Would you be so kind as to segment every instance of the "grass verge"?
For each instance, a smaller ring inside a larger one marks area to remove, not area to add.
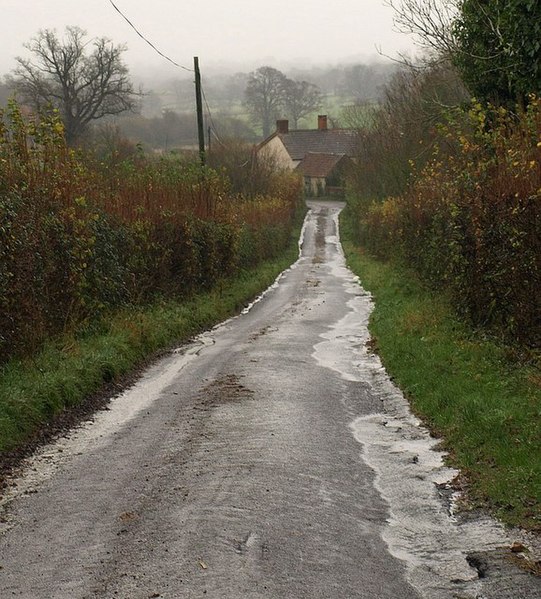
[[[408,398],[413,409],[443,442],[444,449],[449,452],[449,462],[464,474],[469,506],[486,506],[505,523],[541,531],[541,373],[535,366],[517,363],[508,349],[473,331],[456,316],[448,300],[443,296],[429,290],[405,267],[375,260],[353,243],[347,219],[342,217],[341,237],[349,267],[361,278],[363,286],[374,295],[375,308],[370,321],[370,329],[378,352],[389,373]]]
[[[36,355],[24,360],[11,360],[0,369],[0,454],[12,452],[25,444],[61,412],[77,408],[87,397],[100,391],[105,385],[122,377],[140,366],[159,351],[177,344],[239,312],[242,307],[270,285],[280,273],[297,259],[300,224],[292,236],[288,247],[279,258],[264,263],[229,280],[222,281],[212,290],[183,301],[163,300],[145,308],[120,311],[76,334],[51,341]]]

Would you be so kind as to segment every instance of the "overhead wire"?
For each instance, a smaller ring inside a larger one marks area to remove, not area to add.
[[[112,0],[108,0],[113,7],[128,24],[137,34],[140,37],[156,52],[165,59],[177,67],[190,72],[194,72],[194,69],[190,68],[178,63],[162,52],[149,40],[144,36],[130,20],[118,7]]]
[[[115,3],[113,0],[108,0],[117,13],[122,17],[141,39],[142,39],[157,53],[175,66],[189,72],[195,72],[194,69],[190,68],[178,63],[162,52],[148,39],[147,39]],[[203,88],[201,88],[203,97],[206,107],[210,123],[210,129],[218,143],[225,148],[226,146],[219,135],[218,130],[213,119],[211,110]]]
[[[223,148],[227,149],[228,147],[222,140],[219,135],[215,124],[213,120],[212,115],[209,104],[206,97],[203,86],[201,88],[203,98],[207,111],[210,123],[211,124],[209,128],[212,133],[214,137]],[[236,165],[241,168],[246,166],[250,163],[250,159],[241,164]]]
[[[203,98],[207,111],[210,123],[210,128],[215,138],[221,146],[225,148],[226,146],[221,139],[216,126],[213,119],[211,110],[205,94],[204,88],[202,85],[201,89]]]

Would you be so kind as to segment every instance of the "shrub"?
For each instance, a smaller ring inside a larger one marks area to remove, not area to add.
[[[541,185],[541,100],[532,97],[528,109],[517,115],[502,108],[483,107],[475,101],[467,111],[456,111],[446,126],[440,128],[440,143],[431,160],[418,174],[405,193],[395,199],[373,204],[366,213],[356,215],[365,222],[366,243],[377,255],[404,259],[415,268],[433,285],[450,290],[459,310],[477,325],[487,326],[509,340],[533,347],[541,347]]]
[[[294,177],[279,178],[270,172],[260,172],[260,193],[242,193],[233,190],[227,169],[201,168],[198,163],[172,157],[149,158],[137,150],[122,161],[117,153],[110,161],[99,161],[91,154],[70,150],[65,145],[61,122],[54,117],[38,120],[24,118],[18,106],[12,102],[5,113],[0,113],[0,360],[34,351],[45,338],[77,327],[84,321],[123,305],[148,302],[161,295],[188,295],[263,259],[277,256],[288,240],[301,197],[300,181]]]

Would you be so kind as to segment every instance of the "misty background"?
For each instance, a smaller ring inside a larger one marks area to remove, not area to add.
[[[205,0],[192,6],[181,6],[169,0],[146,3],[136,0],[114,0],[116,4],[143,36],[174,61],[190,69],[195,55],[200,57],[205,97],[205,119],[213,131],[210,143],[233,137],[253,143],[262,140],[262,130],[245,105],[245,92],[249,74],[264,65],[281,70],[288,78],[313,84],[321,91],[321,104],[313,113],[300,120],[298,128],[315,128],[317,113],[328,114],[330,126],[353,127],[362,125],[364,106],[376,103],[385,84],[397,69],[397,63],[388,57],[411,52],[412,40],[395,31],[392,24],[393,11],[380,0],[351,1],[342,0],[329,4],[306,2],[291,3],[280,0],[272,3],[236,0],[227,3]],[[136,112],[103,119],[97,124],[116,128],[118,133],[146,149],[168,151],[195,146],[197,138],[193,73],[173,65],[152,49],[107,0],[89,0],[83,10],[73,2],[58,0],[23,3],[7,0],[4,14],[0,75],[8,75],[16,66],[15,57],[32,58],[24,46],[41,29],[55,29],[61,38],[67,25],[77,25],[88,32],[89,38],[107,36],[116,44],[127,44],[123,59],[130,71],[131,78],[140,94]],[[5,104],[13,92],[6,78],[0,79],[0,104]]]

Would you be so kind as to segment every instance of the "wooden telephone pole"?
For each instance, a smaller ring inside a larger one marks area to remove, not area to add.
[[[199,67],[199,61],[198,57],[194,57],[195,84],[196,92],[197,125],[198,127],[199,151],[201,165],[205,166],[205,143],[204,134],[203,111],[202,101],[201,78]]]

